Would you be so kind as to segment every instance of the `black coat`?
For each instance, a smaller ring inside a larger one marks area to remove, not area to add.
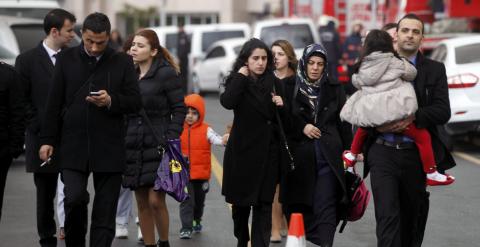
[[[341,158],[343,151],[350,148],[352,138],[351,125],[340,120],[339,114],[346,100],[345,94],[341,85],[334,81],[327,80],[321,85],[320,94],[319,112],[317,116],[316,125],[314,119],[311,114],[307,99],[295,86],[295,82],[291,80],[286,83],[286,90],[287,100],[291,105],[291,123],[289,133],[289,141],[296,165],[295,170],[286,172],[281,183],[281,194],[280,199],[283,204],[300,204],[311,206],[314,195],[314,191],[316,180],[316,165],[315,142],[306,136],[303,132],[304,127],[309,123],[314,125],[321,130],[322,136],[320,137],[321,149],[326,160],[337,178],[342,190],[342,194],[338,198],[341,203],[346,202],[346,191],[343,162]]]
[[[24,120],[25,110],[25,104],[20,79],[14,68],[0,61],[0,157],[4,158],[8,157],[12,157],[16,158],[23,150],[24,136],[25,124]]]
[[[155,59],[149,70],[144,77],[139,80],[139,85],[144,108],[147,115],[151,122],[156,134],[161,138],[172,139],[178,139],[183,129],[183,124],[185,119],[186,109],[183,96],[182,84],[176,72],[166,61]],[[127,118],[127,133],[126,137],[127,159],[127,167],[124,173],[124,177],[123,182],[124,186],[134,189],[144,186],[153,186],[157,171],[161,158],[157,151],[158,144],[150,127],[139,114],[129,114]]]
[[[26,120],[27,124],[25,145],[26,143],[26,168],[27,172],[58,172],[59,168],[57,164],[53,163],[47,166],[39,167],[42,162],[39,157],[40,141],[39,135],[41,126],[40,121],[44,117],[48,93],[52,83],[54,70],[54,66],[47,52],[43,46],[42,41],[38,46],[19,55],[16,60],[15,67],[22,79],[26,96],[26,105],[27,111]]]
[[[107,48],[98,62],[86,54],[82,43],[78,46],[64,50],[57,59],[54,75],[53,84],[48,96],[44,125],[41,129],[41,144],[56,145],[59,136],[59,147],[54,152],[55,157],[58,161],[61,169],[70,169],[82,171],[105,172],[123,172],[125,165],[125,154],[124,139],[125,135],[124,120],[124,114],[138,111],[142,104],[135,72],[131,57],[122,53],[116,53],[112,48]],[[99,107],[86,101],[86,97],[90,91],[97,91],[102,89],[107,91],[111,97],[111,107]],[[91,83],[86,83],[91,74],[95,75]]]
[[[451,116],[451,112],[449,100],[448,87],[445,68],[443,64],[432,60],[425,57],[419,52],[417,56],[416,65],[417,75],[414,81],[414,86],[417,98],[419,108],[415,114],[415,123],[418,128],[426,128],[429,132],[431,136],[432,147],[434,152],[434,156],[437,164],[437,169],[442,172],[455,166],[455,161],[448,150],[442,135],[443,125],[447,123]],[[363,153],[365,156],[365,163],[364,176],[368,175],[369,170],[367,153],[369,149],[379,134],[374,130],[370,130],[369,135],[365,143]]]
[[[278,96],[283,96],[280,81],[271,73],[267,73],[256,82],[239,73],[233,73],[226,82],[225,92],[220,97],[221,104],[227,109],[234,111],[234,118],[230,136],[225,151],[223,164],[224,170],[222,192],[228,203],[241,206],[254,205],[260,201],[267,202],[272,202],[279,175],[279,162],[272,162],[272,157],[278,157],[278,153],[273,153],[272,146],[280,147],[280,140],[275,115],[276,106],[272,103],[272,95],[274,82]],[[264,85],[264,93],[260,92],[258,85]]]

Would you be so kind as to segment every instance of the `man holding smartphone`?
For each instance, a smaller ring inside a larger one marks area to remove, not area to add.
[[[132,59],[124,53],[118,53],[107,46],[111,29],[108,17],[101,13],[94,13],[87,16],[82,26],[82,43],[78,46],[64,50],[58,58],[55,69],[52,86],[47,101],[45,124],[41,131],[41,139],[40,158],[45,161],[53,154],[59,163],[65,187],[65,246],[85,246],[88,221],[88,210],[89,196],[87,188],[89,174],[93,173],[95,193],[91,218],[90,239],[90,246],[111,246],[115,233],[115,220],[117,204],[121,182],[121,176],[125,166],[124,127],[123,114],[138,112],[142,104]],[[57,138],[60,145],[55,146]]]
[[[48,92],[52,84],[53,72],[59,52],[67,46],[72,41],[75,36],[73,29],[76,19],[72,14],[62,9],[54,9],[47,14],[44,19],[44,29],[47,36],[34,48],[23,53],[17,57],[15,65],[16,69],[21,76],[26,94],[27,112],[26,149],[26,171],[33,174],[36,191],[37,205],[36,209],[37,221],[37,231],[39,235],[41,246],[57,246],[57,238],[55,237],[56,229],[54,214],[54,201],[57,189],[57,184],[59,171],[59,165],[55,162],[51,162],[51,159],[42,163],[39,157],[38,152],[40,145],[39,134],[42,120],[44,116]],[[58,186],[62,186],[60,181]],[[61,227],[63,222],[59,222]],[[61,197],[56,199],[63,200]]]

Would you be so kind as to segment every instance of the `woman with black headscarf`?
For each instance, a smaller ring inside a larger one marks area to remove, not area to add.
[[[291,121],[289,138],[295,161],[295,170],[287,171],[281,184],[281,199],[287,216],[294,212],[299,212],[303,214],[305,222],[307,240],[323,247],[332,246],[337,224],[341,218],[347,201],[342,152],[349,147],[352,138],[351,127],[348,123],[341,122],[339,114],[346,100],[342,86],[337,81],[329,80],[327,71],[327,55],[324,48],[318,44],[311,44],[305,48],[298,65],[296,82],[294,86],[286,86],[286,102],[291,103]]]

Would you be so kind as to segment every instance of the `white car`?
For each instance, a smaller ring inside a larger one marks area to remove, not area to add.
[[[253,37],[260,39],[266,43],[270,47],[273,42],[279,39],[287,40],[291,43],[295,51],[297,58],[301,58],[304,48],[308,45],[314,43],[320,43],[320,39],[318,33],[312,20],[308,18],[279,18],[281,19],[276,19],[257,21],[253,30]]]
[[[222,83],[225,77],[230,73],[232,66],[240,51],[243,45],[248,40],[244,38],[236,38],[234,39],[228,39],[215,42],[210,46],[206,52],[206,56],[198,62],[197,62],[192,71],[193,93],[211,92],[219,92],[220,88],[220,83]]]
[[[446,127],[447,133],[451,135],[464,134],[474,131],[480,130],[480,39],[480,35],[469,36],[456,38],[441,41],[431,54],[431,58],[445,64],[449,91],[449,95],[451,110],[451,118]]]

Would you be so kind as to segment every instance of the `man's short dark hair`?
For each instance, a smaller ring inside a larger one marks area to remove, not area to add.
[[[109,19],[105,14],[97,12],[96,12],[87,16],[83,24],[82,31],[85,32],[86,30],[90,30],[94,33],[99,34],[103,32],[106,32],[109,36],[111,31],[111,27]]]
[[[407,19],[411,19],[419,21],[422,25],[422,36],[424,33],[424,22],[416,15],[412,13],[408,13],[410,14],[407,14],[398,21],[397,26],[397,33],[400,26],[401,21],[402,23],[402,20]]]
[[[398,25],[397,23],[388,23],[384,25],[381,30],[386,31],[387,31],[393,28],[397,29]]]
[[[69,20],[72,24],[76,22],[76,19],[74,15],[67,11],[63,9],[58,8],[52,10],[48,12],[44,19],[43,25],[44,31],[48,36],[52,28],[55,28],[60,31],[63,26],[65,22],[65,20]]]

